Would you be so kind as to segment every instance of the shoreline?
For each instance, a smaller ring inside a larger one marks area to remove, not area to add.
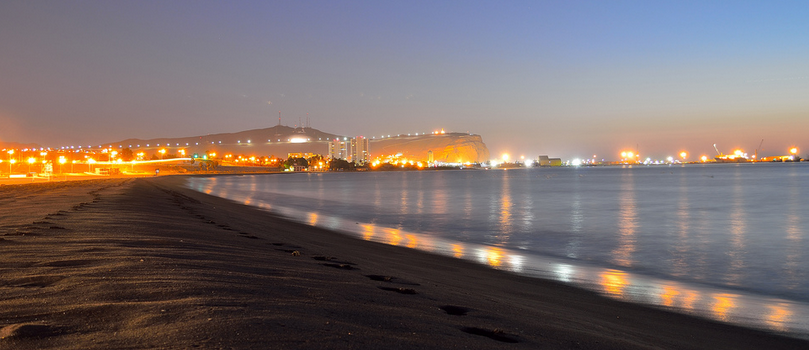
[[[76,181],[52,188],[38,184],[0,187],[4,195],[0,242],[6,256],[1,266],[6,280],[0,287],[0,342],[23,348],[197,347],[280,348],[375,348],[379,347],[478,348],[801,348],[809,345],[807,341],[721,323],[611,299],[571,286],[496,270],[467,261],[358,239],[281,218],[263,211],[182,187],[184,177]]]
[[[809,340],[809,329],[804,321],[809,313],[809,304],[802,295],[790,296],[763,293],[748,289],[673,279],[668,276],[633,271],[617,266],[605,266],[588,261],[572,260],[560,256],[453,240],[403,229],[333,216],[300,208],[294,208],[250,196],[237,195],[231,191],[226,191],[225,197],[237,203],[248,202],[250,206],[304,225],[317,227],[364,241],[370,241],[465,260],[490,268],[529,277],[550,280],[585,289],[613,299],[662,309],[744,327],[783,334],[797,338]],[[197,191],[208,192],[207,187],[191,180],[191,187]],[[721,301],[726,307],[717,307]]]

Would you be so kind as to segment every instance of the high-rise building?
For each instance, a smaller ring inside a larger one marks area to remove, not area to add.
[[[335,139],[329,141],[329,157],[333,159],[340,159],[349,160],[350,154],[351,142],[345,138],[341,139]]]
[[[329,157],[333,159],[341,159],[358,164],[362,164],[370,162],[369,141],[367,138],[361,136],[356,138],[348,139],[348,138],[329,140]]]
[[[357,164],[361,164],[370,163],[369,140],[364,137],[360,136],[355,138],[351,139],[350,151],[351,157],[350,161],[351,161]]]

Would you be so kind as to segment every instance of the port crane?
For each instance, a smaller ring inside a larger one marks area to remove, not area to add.
[[[755,151],[754,158],[756,160],[758,160],[758,152],[759,150],[763,150],[762,146],[763,146],[764,139],[762,139],[759,146]]]
[[[723,156],[722,152],[719,151],[716,144],[713,144],[713,146],[715,149],[719,157],[720,155],[720,157]]]

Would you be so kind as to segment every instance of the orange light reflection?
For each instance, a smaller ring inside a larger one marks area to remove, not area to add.
[[[496,248],[492,248],[487,251],[486,257],[487,259],[487,263],[491,266],[495,267],[499,267],[502,263],[501,258],[502,260],[502,252],[500,249]]]
[[[418,246],[418,242],[417,237],[413,235],[408,234],[404,236],[408,239],[407,247],[410,248],[415,248]]]
[[[456,258],[461,258],[463,257],[464,251],[463,246],[462,246],[458,244],[452,244],[452,246],[453,256]]]
[[[789,322],[793,312],[789,310],[788,305],[784,304],[780,304],[776,305],[767,305],[772,311],[772,313],[768,315],[765,320],[772,328],[782,332],[787,330],[786,324]]]
[[[727,321],[728,311],[736,307],[735,302],[736,295],[724,293],[712,295],[716,302],[716,303],[712,305],[712,310],[717,318],[723,321]]]
[[[675,298],[681,293],[674,288],[670,286],[663,286],[663,292],[661,295],[662,305],[672,307],[675,303]]]
[[[626,273],[616,270],[608,270],[601,274],[601,280],[602,286],[607,294],[618,296],[623,296],[624,290],[627,284],[626,277]]]
[[[399,230],[391,229],[388,230],[389,235],[388,239],[388,243],[395,246],[398,246],[402,239],[402,238],[399,233]]]
[[[363,229],[363,239],[370,241],[375,234],[375,226],[370,224],[364,224],[366,225],[362,225]]]

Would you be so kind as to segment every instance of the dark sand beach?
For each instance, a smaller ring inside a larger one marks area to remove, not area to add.
[[[594,293],[549,281],[522,277],[464,261],[356,239],[279,218],[254,208],[182,188],[183,177],[96,180],[0,186],[0,349],[234,348],[239,349],[289,348],[457,348],[484,349],[807,349],[809,342],[607,299]]]

